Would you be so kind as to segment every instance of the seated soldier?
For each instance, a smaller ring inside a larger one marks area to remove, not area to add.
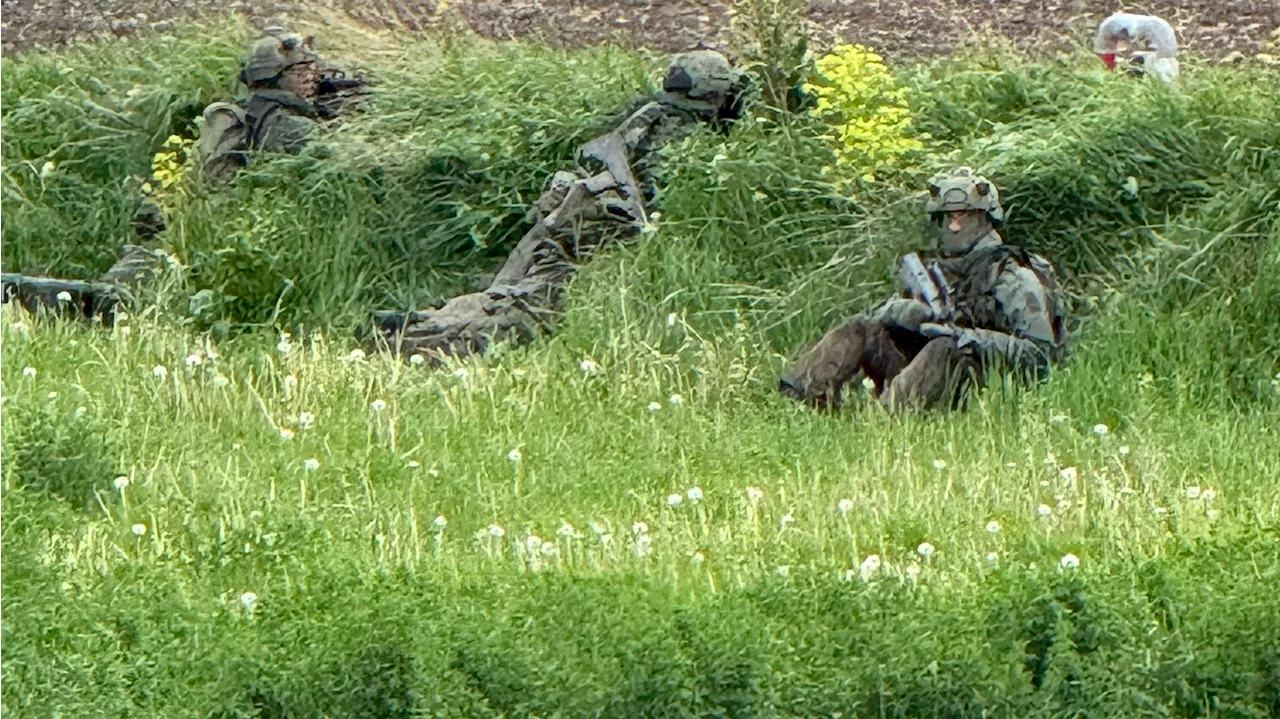
[[[937,270],[933,305],[910,288],[869,314],[861,314],[830,331],[785,374],[778,384],[783,394],[821,406],[837,406],[843,386],[860,374],[871,380],[882,404],[889,410],[958,405],[968,390],[1001,367],[1040,377],[1065,356],[1066,338],[1063,303],[1052,264],[1043,258],[1003,242],[996,228],[1004,221],[996,186],[965,167],[931,181],[926,206],[932,230],[938,234],[939,257],[929,263]]]

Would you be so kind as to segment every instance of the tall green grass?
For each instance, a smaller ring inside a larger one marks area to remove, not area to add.
[[[889,418],[859,392],[840,415],[818,414],[784,400],[773,389],[787,354],[887,292],[893,257],[922,237],[916,187],[876,186],[842,197],[821,173],[829,158],[808,118],[744,122],[727,137],[699,132],[666,152],[657,231],[596,257],[575,280],[560,332],[537,343],[438,371],[352,352],[351,328],[371,308],[447,295],[483,275],[519,234],[525,205],[603,118],[645,89],[655,61],[613,49],[566,54],[523,45],[465,45],[451,54],[424,42],[372,68],[383,80],[376,103],[301,155],[259,163],[221,196],[197,188],[168,231],[195,289],[217,291],[214,319],[272,329],[230,340],[162,315],[128,318],[109,331],[3,312],[3,708],[19,716],[312,717],[506,716],[1266,717],[1280,713],[1280,534],[1280,355],[1275,337],[1280,243],[1268,77],[1197,67],[1179,95],[1085,69],[993,59],[990,66],[901,68],[917,89],[918,126],[938,140],[909,177],[972,160],[999,182],[1011,213],[1007,235],[1059,260],[1075,300],[1072,360],[1032,391],[990,386],[967,413]],[[33,193],[45,157],[72,125],[9,122],[73,92],[68,81],[18,82],[41,67],[119,67],[85,54],[5,58],[5,267],[88,268],[114,251],[115,235],[73,220],[72,207],[125,207],[125,180],[170,131],[164,110],[132,138],[67,169],[65,194]],[[179,41],[158,39],[105,52],[169,58],[196,79]],[[186,81],[202,101],[223,96],[223,79]],[[1167,154],[1123,152],[1150,136]],[[84,233],[44,243],[58,222]],[[1111,184],[1137,177],[1136,198]],[[240,38],[220,42],[231,64]]]

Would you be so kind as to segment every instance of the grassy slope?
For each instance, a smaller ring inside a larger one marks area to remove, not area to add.
[[[452,372],[429,373],[376,358],[348,362],[347,324],[279,353],[275,338],[244,337],[210,356],[207,336],[142,317],[108,333],[4,317],[4,708],[25,716],[411,716],[832,716],[1266,716],[1280,711],[1280,555],[1275,322],[1280,258],[1273,96],[1254,90],[1268,81],[1204,68],[1180,100],[1084,69],[1025,67],[997,59],[980,71],[938,66],[911,71],[923,129],[961,144],[961,158],[994,167],[1011,206],[1009,234],[1060,258],[1086,311],[1073,362],[1033,393],[988,392],[969,414],[892,420],[859,403],[844,417],[817,416],[773,396],[782,355],[882,292],[889,261],[919,230],[914,206],[893,188],[870,189],[862,204],[838,197],[821,179],[822,151],[805,121],[786,129],[750,122],[729,140],[697,135],[670,157],[661,229],[592,263],[557,338]],[[547,69],[569,57],[531,48],[473,49],[455,59],[418,45],[388,75],[387,112],[339,130],[338,154],[268,162],[232,192],[240,207],[197,196],[180,208],[174,238],[198,285],[221,289],[220,242],[238,228],[237,246],[276,269],[254,274],[273,305],[280,276],[305,289],[284,302],[285,319],[314,322],[323,308],[367,309],[413,278],[446,293],[492,261],[468,256],[475,216],[439,224],[440,195],[517,230],[520,207],[589,127],[582,109],[619,104],[643,85],[643,69],[612,50],[574,60],[567,79]],[[32,192],[51,139],[16,119],[63,101],[68,127],[86,108],[56,70],[91,58],[5,59],[5,257],[67,269],[103,261],[123,227],[68,222],[77,207],[122,207],[122,181],[170,130],[164,110],[138,109],[121,143],[90,127],[60,154],[53,195]],[[112,50],[192,68],[191,57],[232,58],[158,42]],[[218,98],[221,84],[196,72],[164,73],[175,97]],[[349,266],[316,279],[333,254],[320,240],[353,248]],[[224,320],[263,321],[249,300],[220,304]],[[873,552],[885,562],[870,583],[848,575]],[[95,79],[108,88],[127,87],[132,69]],[[647,524],[651,552],[636,552],[635,523]],[[392,198],[371,211],[369,176]],[[617,85],[582,81],[601,65]],[[1138,199],[1118,189],[1129,175],[1140,181]],[[415,111],[429,102],[450,104],[452,114]],[[258,598],[249,617],[238,598],[251,590]],[[704,500],[668,503],[697,486]],[[333,224],[334,197],[351,215]],[[290,424],[310,411],[314,427]]]

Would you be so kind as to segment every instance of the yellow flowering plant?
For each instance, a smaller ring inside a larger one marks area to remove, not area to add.
[[[157,199],[173,193],[184,183],[194,164],[195,154],[195,140],[171,134],[152,159],[152,181],[145,183],[142,188],[144,193]]]
[[[862,45],[841,45],[816,61],[818,76],[803,88],[817,99],[810,113],[830,124],[834,133],[826,136],[834,145],[838,171],[843,175],[856,174],[868,181],[876,179],[877,173],[889,168],[900,167],[908,153],[925,149],[921,140],[910,136],[911,114],[906,87],[899,87],[881,56]]]

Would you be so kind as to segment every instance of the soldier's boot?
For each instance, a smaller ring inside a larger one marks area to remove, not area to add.
[[[969,388],[981,381],[981,367],[976,361],[958,348],[955,338],[941,337],[931,340],[891,381],[880,397],[881,404],[890,412],[930,409],[944,403],[953,408],[962,401]]]
[[[863,317],[855,318],[826,333],[813,348],[803,355],[779,381],[779,390],[785,395],[822,408],[835,408],[839,404],[841,389],[860,372],[874,382],[877,393],[883,392],[887,383],[907,366],[908,358],[893,340],[889,332],[882,324]]]

